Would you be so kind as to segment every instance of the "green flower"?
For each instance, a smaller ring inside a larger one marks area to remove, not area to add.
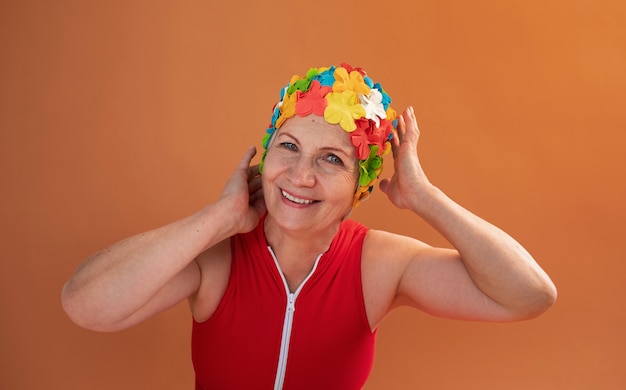
[[[376,179],[380,173],[382,166],[382,158],[378,154],[379,147],[375,145],[370,145],[370,153],[367,159],[359,161],[359,168],[360,172],[359,185],[362,187],[367,186],[371,186]]]
[[[292,79],[292,81],[287,92],[288,94],[292,94],[297,91],[306,92],[309,90],[311,83],[313,79],[318,73],[318,68],[311,68],[309,70],[304,78]]]

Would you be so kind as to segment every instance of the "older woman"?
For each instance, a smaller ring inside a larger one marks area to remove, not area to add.
[[[488,321],[517,321],[537,316],[553,304],[557,293],[550,279],[521,245],[501,230],[462,208],[429,182],[420,165],[416,151],[419,132],[412,107],[397,118],[385,89],[372,81],[362,69],[344,65],[310,70],[303,76],[295,76],[283,90],[262,145],[266,148],[260,165],[250,165],[256,149],[250,147],[226,185],[219,200],[187,218],[119,242],[88,258],[63,288],[63,302],[66,312],[78,325],[95,330],[112,331],[127,328],[188,298],[193,318],[193,357],[197,389],[224,388],[358,389],[363,386],[372,367],[376,328],[394,308],[407,305],[441,317]],[[412,211],[439,231],[456,249],[434,248],[416,239],[382,231],[371,230],[348,218],[352,208],[369,195],[382,168],[382,155],[392,150],[395,173],[379,185],[394,206]]]

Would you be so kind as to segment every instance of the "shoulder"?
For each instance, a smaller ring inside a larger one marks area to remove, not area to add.
[[[363,247],[363,257],[372,261],[388,263],[392,262],[396,263],[409,261],[417,256],[421,252],[432,248],[427,244],[414,238],[381,230],[369,229],[365,237]]]
[[[350,219],[346,219],[341,222],[340,228],[338,234],[351,235],[358,234],[363,235],[369,231],[368,227],[361,223],[355,220]]]
[[[344,255],[349,252],[356,255],[360,258],[362,250],[362,243],[369,229],[364,225],[354,220],[346,219],[340,223],[339,227],[333,238],[329,251],[329,253]]]
[[[411,260],[411,255],[420,247],[422,243],[411,238],[380,230],[369,229],[364,237],[362,253],[362,265],[364,276],[368,275],[377,279],[381,278],[381,283],[394,284],[390,287],[396,287],[400,277],[407,264]]]

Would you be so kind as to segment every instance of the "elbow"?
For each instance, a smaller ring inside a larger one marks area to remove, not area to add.
[[[525,304],[516,311],[517,313],[515,320],[528,320],[540,316],[553,306],[556,302],[558,294],[556,287],[550,280],[538,288],[530,295]]]
[[[84,299],[81,299],[80,294],[73,289],[70,281],[64,285],[61,294],[61,302],[63,310],[72,322],[83,328],[93,330],[93,321],[91,321],[85,303]]]
[[[558,292],[556,287],[552,281],[548,281],[540,294],[542,298],[540,308],[540,314],[546,311],[555,304],[558,296]]]
[[[70,281],[64,285],[61,294],[61,304],[64,311],[72,322],[82,328],[95,331],[104,332],[111,332],[117,330],[117,327],[107,324],[107,322],[103,320],[101,311],[99,310],[79,293],[73,290]]]

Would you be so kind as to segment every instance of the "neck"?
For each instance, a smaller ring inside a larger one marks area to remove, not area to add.
[[[339,229],[340,222],[333,226],[322,231],[290,231],[283,229],[269,214],[264,223],[264,231],[268,243],[276,253],[280,253],[285,255],[289,258],[293,256],[298,258],[305,259],[316,258],[319,254],[327,251]]]

